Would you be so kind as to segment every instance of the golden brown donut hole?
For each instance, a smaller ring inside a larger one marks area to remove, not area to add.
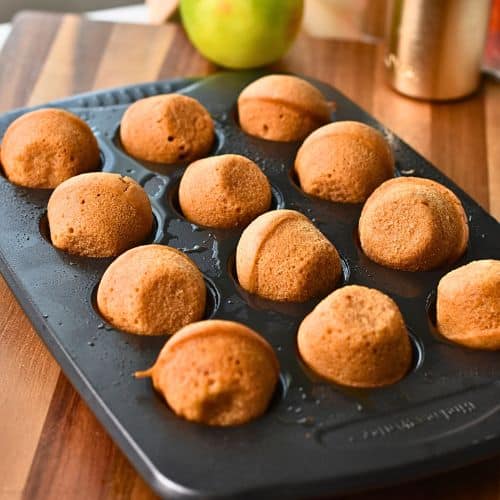
[[[215,139],[213,122],[207,110],[196,100],[190,97],[178,94],[164,94],[138,100],[127,109],[123,116],[120,127],[120,139],[123,147],[127,153],[138,159],[151,162],[168,164],[192,161],[202,157],[210,151]]]
[[[246,133],[263,139],[284,142],[302,140],[315,129],[330,121],[331,104],[327,102],[322,93],[315,87],[306,81],[297,77],[288,75],[268,75],[257,80],[248,85],[241,93],[238,99],[238,113],[240,126]]]
[[[291,210],[274,210],[257,217],[243,232],[237,246],[236,257],[236,272],[239,283],[243,289],[262,298],[282,302],[303,302],[331,291],[339,282],[342,271],[339,255],[333,244],[301,213]]]
[[[51,239],[55,247],[71,254],[90,257],[108,257],[115,256],[132,247],[145,241],[152,231],[153,217],[150,201],[144,189],[132,179],[119,174],[99,172],[78,175],[65,181],[54,190],[49,200],[47,213]]]
[[[336,290],[320,302],[316,307],[302,322],[298,331],[298,349],[303,360],[310,369],[321,377],[338,384],[355,387],[377,387],[392,384],[399,380],[409,371],[412,360],[411,344],[402,315],[394,301],[380,291],[361,286],[351,285]]]
[[[304,192],[313,196],[335,202],[352,203],[360,203],[365,201],[375,188],[394,175],[394,159],[390,146],[382,135],[376,130],[360,122],[348,121],[342,121],[325,125],[308,136],[299,150],[295,160],[295,170],[300,186]]]
[[[232,321],[208,320],[191,324],[183,328],[166,343],[153,367],[149,370],[136,373],[137,377],[151,377],[156,390],[162,394],[168,404],[177,415],[191,421],[216,426],[226,426],[239,425],[255,419],[262,415],[268,407],[276,388],[279,375],[279,364],[272,348],[266,340],[248,327]]]
[[[176,249],[163,245],[144,245],[132,249],[119,256],[106,270],[99,285],[97,293],[97,305],[101,314],[110,324],[124,331],[140,335],[151,335],[172,334],[189,323],[200,320],[204,316],[207,292],[203,276],[191,259]]]
[[[486,259],[471,262],[448,273],[440,280],[437,291],[436,314],[436,325],[439,333],[452,342],[473,348],[495,350],[500,349],[500,260]]]
[[[271,188],[268,179],[254,162],[242,156],[233,154],[228,154],[206,158],[196,161],[188,166],[181,180],[179,187],[179,204],[183,214],[189,221],[200,225],[217,228],[232,228],[245,226],[256,217],[269,209],[271,202]]]
[[[88,125],[77,116],[65,110],[52,108],[46,108],[27,113],[14,120],[7,129],[2,141],[0,154],[1,162],[4,172],[9,181],[22,187],[51,189],[56,187],[64,181],[76,175],[98,169],[100,165],[100,155],[97,141]]]
[[[466,215],[460,201],[449,189],[432,180],[413,177],[401,177],[387,181],[374,191],[364,205],[359,222],[359,234],[361,247],[368,258],[381,265],[394,269],[410,271],[422,271],[434,269],[454,262],[465,252],[469,233]]]

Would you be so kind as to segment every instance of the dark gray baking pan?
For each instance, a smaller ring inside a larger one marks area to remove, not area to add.
[[[308,197],[299,190],[290,171],[299,143],[274,143],[247,136],[238,126],[235,105],[240,90],[263,73],[220,73],[207,78],[158,82],[81,95],[50,104],[73,111],[90,124],[98,139],[102,155],[102,169],[129,175],[145,187],[152,201],[157,226],[150,240],[180,248],[194,260],[206,277],[210,297],[206,316],[239,321],[257,330],[273,344],[282,366],[280,386],[267,414],[250,424],[234,428],[211,428],[178,419],[154,392],[148,380],[134,380],[131,373],[151,366],[167,337],[143,338],[117,331],[104,322],[94,306],[95,288],[111,259],[76,258],[59,251],[51,246],[45,214],[50,191],[22,189],[0,177],[0,257],[1,271],[48,348],[115,441],[154,490],[164,497],[224,498],[230,496],[288,498],[331,495],[392,484],[470,463],[500,452],[500,353],[475,351],[446,343],[433,329],[434,295],[438,281],[450,268],[429,272],[411,273],[388,270],[365,259],[357,243],[356,230],[361,206],[336,204]],[[128,104],[142,97],[174,91],[195,97],[208,109],[216,123],[217,141],[212,154],[233,152],[245,155],[257,162],[272,183],[274,207],[295,209],[305,213],[338,248],[344,263],[344,283],[372,286],[392,296],[404,314],[414,345],[414,367],[402,381],[390,387],[368,390],[350,390],[312,379],[302,366],[296,352],[296,332],[299,322],[315,304],[285,305],[257,299],[241,292],[232,269],[239,231],[215,231],[188,223],[177,207],[177,186],[186,165],[169,166],[141,163],[125,155],[117,139],[120,119]],[[333,88],[318,82],[312,82],[338,104],[333,120],[359,120],[380,129],[395,150],[398,175],[414,175],[434,179],[454,190],[464,205],[470,223],[470,243],[464,256],[453,267],[481,258],[500,258],[500,225],[459,188],[390,131]],[[27,109],[13,111],[0,117],[0,136],[14,119]]]

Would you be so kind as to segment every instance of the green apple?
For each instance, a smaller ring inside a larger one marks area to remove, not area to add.
[[[184,26],[191,41],[204,56],[215,63],[224,67],[237,69],[257,67],[269,64],[279,59],[291,45],[300,27],[303,8],[303,0],[180,0],[180,11]]]

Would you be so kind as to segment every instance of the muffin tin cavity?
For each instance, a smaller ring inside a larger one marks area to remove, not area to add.
[[[153,210],[153,215],[152,228],[150,234],[146,240],[142,244],[160,243],[163,238],[163,231],[158,221],[160,216]]]
[[[432,334],[436,341],[450,345],[454,344],[440,334],[436,326],[436,313],[437,295],[436,290],[432,290],[428,295],[425,302],[425,308],[427,316],[428,324],[430,333]]]
[[[216,315],[220,306],[221,301],[221,297],[220,293],[215,284],[212,280],[204,276],[204,279],[207,293],[206,298],[206,302],[205,313],[203,319],[205,320],[214,318]]]
[[[272,195],[270,210],[282,209],[286,208],[286,204],[285,199],[281,191],[275,186],[271,185],[271,197]]]
[[[40,234],[45,241],[52,245],[52,242],[50,236],[50,228],[49,226],[47,212],[45,211],[41,217],[39,219],[39,230]]]
[[[409,337],[412,351],[412,362],[409,370],[406,376],[418,370],[423,366],[424,362],[424,346],[422,342],[417,335],[415,335],[412,331],[408,330]]]
[[[277,407],[282,404],[283,400],[285,400],[290,386],[291,382],[290,376],[283,372],[280,372],[276,389],[274,393],[268,408],[268,413],[272,413],[273,409]]]
[[[76,97],[56,104],[86,119],[98,140],[103,171],[127,175],[143,186],[150,200],[156,224],[148,241],[168,245],[185,252],[203,273],[207,290],[206,318],[226,319],[243,323],[261,334],[273,346],[281,366],[280,383],[266,415],[242,428],[222,429],[205,428],[179,419],[155,395],[150,382],[133,380],[130,373],[151,367],[166,338],[140,338],[114,329],[100,318],[95,299],[97,285],[111,259],[72,258],[52,248],[45,210],[50,192],[18,188],[0,176],[2,212],[0,219],[0,267],[37,329],[69,377],[135,465],[163,496],[176,496],[180,491],[205,497],[222,497],[242,493],[241,477],[246,477],[245,492],[280,496],[282,484],[297,497],[342,493],[355,477],[357,488],[404,477],[417,467],[419,475],[486,456],[500,442],[498,410],[500,368],[498,352],[473,351],[437,338],[434,326],[434,295],[439,279],[451,269],[476,259],[500,259],[500,241],[498,223],[416,152],[337,91],[319,82],[312,82],[336,105],[335,120],[357,120],[379,129],[392,146],[399,175],[427,177],[444,184],[458,196],[469,219],[470,237],[467,252],[453,265],[431,271],[414,273],[387,269],[369,260],[359,246],[357,227],[362,205],[334,203],[303,194],[294,178],[293,165],[300,143],[279,143],[252,137],[240,130],[236,114],[236,101],[243,87],[263,74],[259,72],[223,73],[198,81],[188,80],[142,85]],[[177,90],[202,102],[215,122],[216,142],[210,154],[238,153],[254,160],[268,178],[273,192],[272,209],[285,208],[304,213],[336,248],[342,261],[342,277],[338,287],[353,283],[379,289],[396,301],[411,337],[413,367],[397,384],[377,389],[353,390],[327,383],[305,372],[297,352],[296,337],[299,324],[323,297],[301,304],[273,302],[249,295],[239,287],[234,268],[235,252],[242,230],[214,230],[189,223],[178,206],[178,184],[187,164],[163,165],[140,161],[127,155],[120,144],[118,131],[123,113],[131,102],[143,97]],[[27,110],[19,110],[0,117],[0,136],[14,119]],[[249,473],[249,463],[260,463],[257,473]],[[208,459],[211,465],[210,474],[205,473]]]

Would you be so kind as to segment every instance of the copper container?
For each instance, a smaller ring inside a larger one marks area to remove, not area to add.
[[[481,65],[488,24],[490,9],[490,0],[394,0],[390,6],[388,40],[385,62],[389,83],[398,91],[408,96],[425,99],[444,100],[459,98],[475,91],[479,85]]]

